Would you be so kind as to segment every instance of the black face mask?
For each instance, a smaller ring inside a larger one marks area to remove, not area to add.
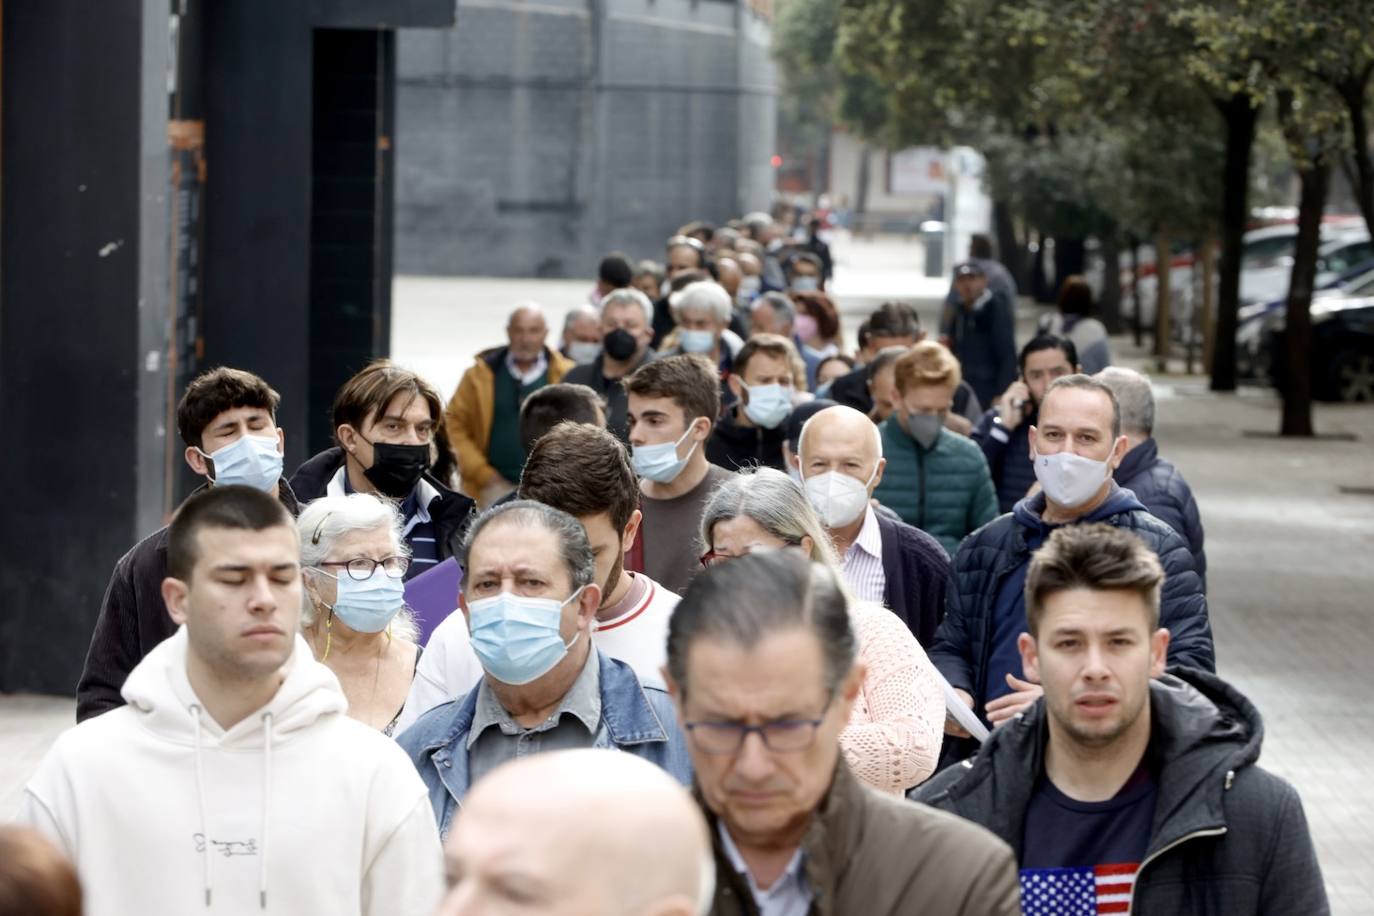
[[[364,471],[364,476],[384,495],[393,499],[401,500],[408,496],[430,465],[430,447],[426,445],[407,445],[378,442],[372,443],[374,451],[374,464]]]
[[[618,361],[625,361],[634,355],[638,348],[638,342],[632,334],[622,328],[618,328],[604,335],[603,342],[603,349],[606,355]]]

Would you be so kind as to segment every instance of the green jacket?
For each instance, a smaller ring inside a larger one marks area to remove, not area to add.
[[[952,557],[963,537],[998,516],[998,502],[985,457],[976,442],[943,428],[933,447],[926,451],[900,426],[895,413],[880,424],[886,468],[873,496],[908,523],[936,537]]]

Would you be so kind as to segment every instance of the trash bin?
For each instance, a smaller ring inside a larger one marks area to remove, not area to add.
[[[925,252],[925,277],[940,277],[945,273],[944,258],[944,249],[946,225],[943,221],[928,220],[921,223],[919,229]]]

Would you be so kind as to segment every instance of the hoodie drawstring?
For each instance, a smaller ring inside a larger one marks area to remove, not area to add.
[[[271,809],[273,724],[273,715],[269,712],[265,712],[262,717],[264,729],[264,770],[262,798],[261,836],[259,889],[260,899],[260,906],[264,911],[267,907],[267,870],[269,813]]]
[[[193,704],[190,708],[193,717],[194,733],[195,769],[198,807],[202,845],[204,896],[206,909],[211,906],[212,884],[211,840],[207,824],[201,747],[202,729],[202,708]]]

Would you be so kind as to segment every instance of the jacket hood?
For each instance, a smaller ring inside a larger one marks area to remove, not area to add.
[[[1148,511],[1131,490],[1120,487],[1113,481],[1111,489],[1106,500],[1092,512],[1076,521],[1082,523],[1100,521],[1125,512]],[[1038,491],[1034,494],[1023,498],[1013,506],[1013,515],[1017,522],[1023,527],[1046,535],[1057,526],[1044,522],[1042,516],[1047,503],[1043,491]]]
[[[347,704],[336,676],[326,667],[315,661],[308,644],[297,634],[293,652],[285,667],[285,680],[270,702],[226,731],[207,715],[186,674],[188,640],[185,626],[155,648],[132,670],[121,691],[125,701],[138,712],[137,719],[148,729],[167,741],[187,745],[200,744],[247,749],[264,747],[269,716],[272,743],[280,746],[325,717],[345,714]]]

